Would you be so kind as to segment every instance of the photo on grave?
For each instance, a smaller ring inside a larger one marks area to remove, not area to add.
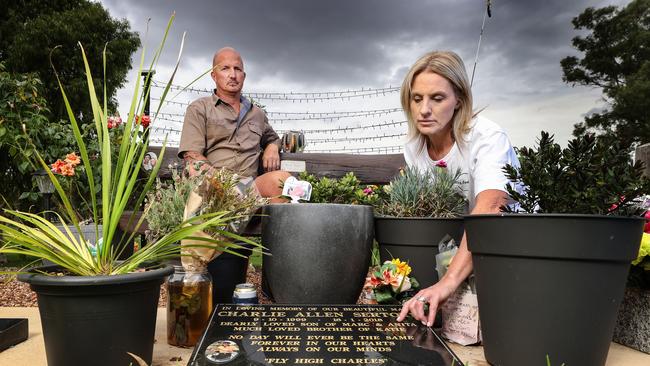
[[[209,325],[191,356],[188,366],[231,365],[298,365],[302,364],[325,365],[426,365],[439,366],[462,365],[461,361],[432,329],[413,322],[395,322],[401,307],[392,305],[254,305],[219,304],[213,313]]]

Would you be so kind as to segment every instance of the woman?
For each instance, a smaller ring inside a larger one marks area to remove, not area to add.
[[[518,160],[506,134],[499,126],[473,112],[471,89],[463,62],[459,56],[452,52],[433,51],[423,56],[411,67],[402,85],[401,92],[401,103],[409,123],[409,140],[405,147],[404,155],[407,164],[425,170],[443,161],[451,171],[461,168],[467,182],[464,192],[469,202],[469,209],[472,214],[497,213],[509,199],[505,187],[509,183],[501,169],[507,164],[518,166]],[[458,251],[444,276],[435,284],[418,292],[414,297],[405,303],[397,320],[402,321],[409,312],[417,320],[428,326],[432,326],[438,306],[447,299],[472,272],[472,259],[467,247],[466,235],[464,235]],[[429,314],[424,313],[425,303],[429,304]]]

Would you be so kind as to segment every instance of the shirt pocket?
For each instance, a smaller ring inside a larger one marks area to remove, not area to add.
[[[217,143],[228,141],[235,127],[228,120],[221,118],[208,118],[207,122],[206,131],[207,135],[206,138],[208,142]]]
[[[260,151],[263,132],[262,128],[258,124],[252,123],[248,123],[242,128],[243,132],[242,136],[243,140],[240,144],[246,150],[251,150]]]

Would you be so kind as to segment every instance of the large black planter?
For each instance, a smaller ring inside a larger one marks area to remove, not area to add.
[[[262,222],[262,244],[270,250],[271,256],[263,256],[263,265],[265,276],[275,301],[279,303],[346,304],[355,304],[363,286],[370,262],[374,230],[372,208],[368,206],[333,204],[306,204],[273,204],[265,207]]]
[[[601,366],[605,365],[619,306],[623,296],[630,263],[637,256],[643,228],[643,219],[582,215],[474,215],[465,217],[465,228],[475,271],[485,356],[490,364],[503,366],[520,365],[545,365],[547,354],[553,364]]]
[[[150,364],[152,357],[158,301],[161,285],[166,276],[173,272],[173,266],[166,266],[162,268],[143,272],[111,276],[48,276],[34,273],[18,275],[19,280],[30,284],[31,289],[37,293],[48,366],[92,365],[97,366],[127,366],[135,362],[126,352],[134,353]],[[48,272],[55,270],[57,266],[44,266],[37,270]]]
[[[418,281],[423,288],[430,286],[438,281],[435,257],[439,252],[438,247],[439,242],[447,235],[453,238],[459,246],[464,230],[462,218],[451,218],[447,219],[435,218],[402,218],[375,216],[375,238],[379,244],[381,262],[395,258],[399,258],[403,261],[408,261],[412,269],[412,274]]]

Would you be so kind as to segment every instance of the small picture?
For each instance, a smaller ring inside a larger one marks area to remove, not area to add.
[[[148,172],[152,171],[155,166],[157,162],[157,156],[153,151],[152,153],[151,151],[146,153],[143,159],[142,165],[142,169],[147,172]]]
[[[291,197],[293,203],[299,200],[309,201],[311,196],[311,192],[312,188],[310,183],[306,181],[302,181],[298,180],[294,177],[290,177],[285,180],[282,195],[285,196]]]
[[[208,361],[218,364],[223,364],[229,362],[233,360],[240,354],[239,347],[235,342],[228,340],[221,340],[212,343],[206,348],[205,352],[205,356]]]

